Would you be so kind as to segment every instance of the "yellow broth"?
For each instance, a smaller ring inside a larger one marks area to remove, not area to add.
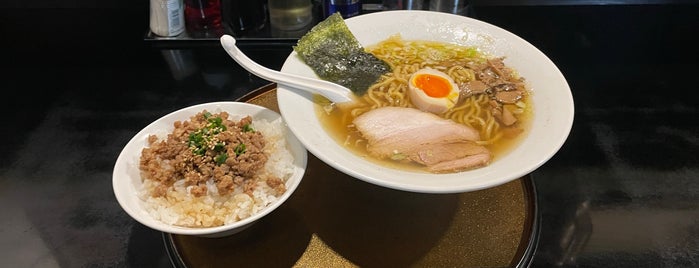
[[[366,141],[356,143],[360,140],[363,140],[360,133],[352,127],[352,121],[354,118],[338,109],[334,109],[328,113],[324,107],[329,105],[329,101],[320,95],[314,95],[314,104],[316,113],[322,126],[332,139],[340,145],[356,155],[378,164],[386,167],[408,171],[429,173],[425,166],[418,164],[414,162],[396,161],[389,159],[381,159],[371,156],[366,147]],[[492,162],[502,157],[515,148],[526,136],[530,127],[533,115],[531,109],[525,109],[525,112],[518,117],[519,121],[517,127],[523,129],[523,132],[513,138],[505,139],[501,139],[498,143],[484,146],[489,149],[493,156]]]
[[[397,37],[391,37],[385,41],[367,49],[378,57],[387,62],[394,68],[394,73],[400,72],[400,74],[387,74],[395,77],[379,81],[377,85],[393,78],[392,85],[382,87],[393,87],[391,92],[396,92],[396,87],[401,88],[407,85],[405,76],[409,76],[417,68],[416,64],[396,53],[397,49],[404,49],[410,53],[415,53],[420,60],[424,59],[425,55],[436,55],[441,59],[425,64],[419,62],[420,67],[442,68],[444,70],[457,66],[464,66],[470,62],[481,64],[488,62],[488,58],[478,53],[476,49],[442,43],[421,41],[412,41],[406,42]],[[365,97],[359,98],[356,107],[360,107],[353,116],[350,109],[329,108],[331,102],[320,96],[314,96],[315,110],[320,122],[326,132],[340,145],[357,155],[387,167],[413,171],[428,172],[425,166],[409,161],[397,161],[389,159],[379,159],[372,156],[367,149],[367,142],[356,129],[352,123],[356,116],[375,107],[390,106],[414,107],[407,96],[401,94],[394,95],[393,102],[376,103],[376,98]],[[517,121],[513,126],[507,127],[496,122],[489,125],[498,124],[499,131],[504,133],[492,143],[484,140],[496,136],[489,132],[490,137],[486,138],[486,126],[470,126],[478,131],[484,141],[478,141],[491,152],[492,157],[491,162],[504,156],[521,142],[528,132],[533,116],[531,97],[531,92],[519,77],[515,70],[505,66],[502,70],[507,70],[511,77],[500,80],[506,82],[514,81],[527,90],[520,102],[525,107],[519,107],[513,104],[506,104],[506,109],[518,110]],[[480,115],[471,117],[490,117],[490,123],[494,120],[493,116],[488,114],[491,108],[488,103],[491,99],[486,95],[481,95],[479,106]],[[412,69],[402,69],[402,64]],[[471,74],[471,81],[477,77]],[[473,124],[454,120],[458,123]],[[467,77],[461,81],[469,81]],[[514,136],[510,133],[519,133]],[[395,67],[399,66],[398,72]]]

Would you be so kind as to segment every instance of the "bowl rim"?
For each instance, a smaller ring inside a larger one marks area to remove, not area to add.
[[[556,112],[557,127],[554,139],[548,141],[550,145],[534,159],[527,159],[526,165],[505,175],[494,177],[496,172],[487,172],[487,167],[461,172],[445,174],[419,174],[427,180],[439,180],[453,182],[459,176],[465,176],[462,180],[468,183],[429,184],[431,183],[416,184],[399,179],[389,178],[388,175],[399,176],[415,176],[415,173],[408,172],[377,166],[356,155],[339,157],[332,154],[332,144],[327,144],[322,148],[316,146],[318,136],[310,137],[303,132],[309,129],[309,122],[300,123],[297,115],[299,108],[295,102],[312,100],[312,96],[308,93],[279,84],[277,90],[280,112],[292,131],[304,145],[308,151],[327,164],[353,177],[376,185],[405,191],[423,193],[457,193],[474,191],[497,186],[519,178],[534,171],[553,157],[564,144],[572,128],[574,116],[574,104],[569,85],[558,67],[540,50],[524,39],[504,29],[486,22],[463,16],[441,12],[418,10],[393,10],[366,14],[345,19],[346,24],[364,46],[376,44],[356,34],[356,30],[369,31],[362,28],[362,23],[375,23],[382,20],[400,24],[400,20],[417,19],[428,21],[439,21],[432,24],[457,24],[472,27],[477,31],[484,31],[491,36],[493,42],[499,42],[518,46],[518,49],[529,53],[544,65],[559,88],[557,92],[548,93],[565,103]],[[294,69],[299,67],[299,60],[295,51],[291,51],[280,71],[303,75],[308,75],[308,67],[300,71]],[[531,121],[539,120],[539,101],[533,100],[535,112]],[[518,146],[505,155],[511,155],[531,137],[524,137]],[[360,161],[368,167],[361,169],[346,160]],[[471,181],[469,175],[477,173],[479,181]],[[376,32],[382,32],[381,26],[375,26],[371,29]],[[438,29],[433,31],[435,35],[446,33]],[[326,134],[321,137],[336,142]],[[526,135],[533,131],[534,122]],[[306,121],[318,122],[316,118]],[[493,162],[489,166],[502,160],[502,158]],[[387,39],[391,35],[386,35],[381,40]]]
[[[143,128],[132,137],[122,149],[114,165],[112,176],[112,184],[113,192],[119,204],[126,213],[141,224],[158,231],[174,234],[204,236],[230,232],[232,230],[245,228],[275,210],[289,199],[299,186],[306,171],[307,159],[307,152],[305,148],[287,126],[280,114],[268,108],[255,104],[233,101],[217,101],[197,104],[178,109],[158,118]],[[188,118],[204,109],[211,111],[212,108],[227,112],[231,115],[254,114],[263,117],[282,118],[282,126],[286,127],[285,136],[288,149],[293,156],[294,173],[288,178],[286,192],[275,201],[256,213],[246,218],[236,222],[220,226],[196,228],[171,225],[153,218],[148,213],[143,207],[132,207],[133,201],[140,205],[143,201],[139,197],[129,175],[125,173],[125,169],[129,167],[128,158],[134,156],[133,152],[140,152],[145,139],[149,135],[153,133],[152,129],[164,124],[171,129],[173,120],[186,120],[174,118]],[[236,113],[235,110],[248,110],[251,112]]]

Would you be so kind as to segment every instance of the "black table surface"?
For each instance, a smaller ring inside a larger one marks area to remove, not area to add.
[[[267,83],[241,69],[217,45],[174,49],[155,48],[143,39],[148,26],[148,12],[142,3],[138,8],[0,9],[0,29],[3,58],[0,64],[3,115],[0,148],[0,262],[6,267],[171,267],[160,234],[134,221],[120,207],[112,192],[112,169],[120,151],[133,135],[153,120],[182,107],[210,101],[233,100]],[[576,107],[575,122],[567,142],[551,160],[532,173],[537,192],[541,230],[531,267],[699,267],[699,97],[697,37],[699,22],[699,5],[681,4],[524,6],[501,5],[475,6],[469,15],[517,34],[547,54],[560,69],[570,84]],[[255,45],[244,48],[251,57],[267,67],[279,69],[292,47]]]

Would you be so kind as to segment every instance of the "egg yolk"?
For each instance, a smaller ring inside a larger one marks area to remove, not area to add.
[[[442,77],[434,75],[428,74],[421,74],[412,79],[415,86],[425,92],[425,94],[431,97],[438,98],[442,98],[447,96],[451,91],[451,86],[448,80]]]

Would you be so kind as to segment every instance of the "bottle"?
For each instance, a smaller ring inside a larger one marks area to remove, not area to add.
[[[382,0],[382,4],[383,10],[422,10],[423,8],[424,0]]]
[[[184,13],[183,3],[182,0],[150,0],[150,29],[153,34],[166,37],[177,36],[185,30]]]
[[[298,30],[303,28],[310,24],[312,20],[312,9],[313,5],[311,0],[268,0],[268,4],[270,21],[270,25],[276,29],[285,30]]]
[[[430,3],[429,10],[450,13],[460,15],[466,15],[467,5],[468,1],[464,0],[431,0]]]
[[[324,17],[326,18],[331,15],[338,12],[341,13],[343,18],[347,18],[359,15],[362,10],[362,4],[360,0],[324,0]]]
[[[222,14],[225,30],[235,36],[240,36],[261,30],[267,23],[267,0],[222,0]]]
[[[184,12],[186,29],[191,33],[210,33],[214,34],[221,33],[223,28],[221,13],[221,4],[220,0],[184,0],[185,11]]]

